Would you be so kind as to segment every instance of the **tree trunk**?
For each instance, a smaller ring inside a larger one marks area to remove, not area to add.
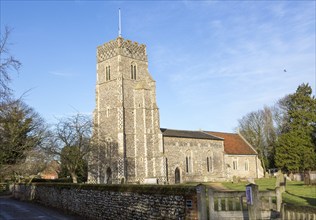
[[[73,183],[77,183],[77,177],[76,173],[72,172],[70,172],[70,173],[72,180]]]

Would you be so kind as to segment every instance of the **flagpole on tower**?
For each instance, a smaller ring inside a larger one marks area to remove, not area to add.
[[[119,7],[119,21],[118,34],[120,38],[122,36],[121,29],[121,11]]]

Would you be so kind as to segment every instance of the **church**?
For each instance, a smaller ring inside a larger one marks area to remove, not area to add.
[[[172,184],[191,182],[224,181],[231,180],[235,177],[244,178],[259,178],[263,176],[263,170],[257,152],[240,134],[220,132],[177,130],[160,127],[159,109],[156,100],[156,88],[155,81],[149,73],[146,46],[123,38],[120,36],[114,40],[97,47],[96,106],[94,112],[94,141],[96,146],[89,156],[88,175],[88,183],[109,183]]]

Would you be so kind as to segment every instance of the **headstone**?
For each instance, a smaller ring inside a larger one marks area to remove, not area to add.
[[[276,183],[275,187],[280,187],[280,189],[281,193],[285,192],[286,180],[286,178],[285,178],[283,173],[279,170],[276,176]]]
[[[239,177],[235,176],[233,176],[233,183],[239,183],[240,180]]]
[[[289,178],[292,180],[294,180],[294,174],[292,172],[289,174]]]
[[[158,179],[156,178],[145,178],[144,180],[144,184],[158,184]]]
[[[255,184],[255,182],[254,178],[251,177],[247,179],[248,183]]]

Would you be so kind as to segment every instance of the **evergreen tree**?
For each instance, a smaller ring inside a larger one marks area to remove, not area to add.
[[[307,84],[302,84],[297,89],[295,93],[288,96],[283,101],[283,109],[285,109],[283,128],[276,145],[275,162],[278,167],[285,171],[302,171],[316,168],[316,148],[314,138],[316,118],[316,102],[315,97],[312,96],[312,88]]]
[[[8,100],[5,102],[1,102],[0,105],[0,169],[1,177],[9,176],[15,173],[22,173],[19,166],[23,166],[28,158],[32,150],[32,152],[43,143],[45,134],[45,124],[42,118],[30,107],[20,100]]]

